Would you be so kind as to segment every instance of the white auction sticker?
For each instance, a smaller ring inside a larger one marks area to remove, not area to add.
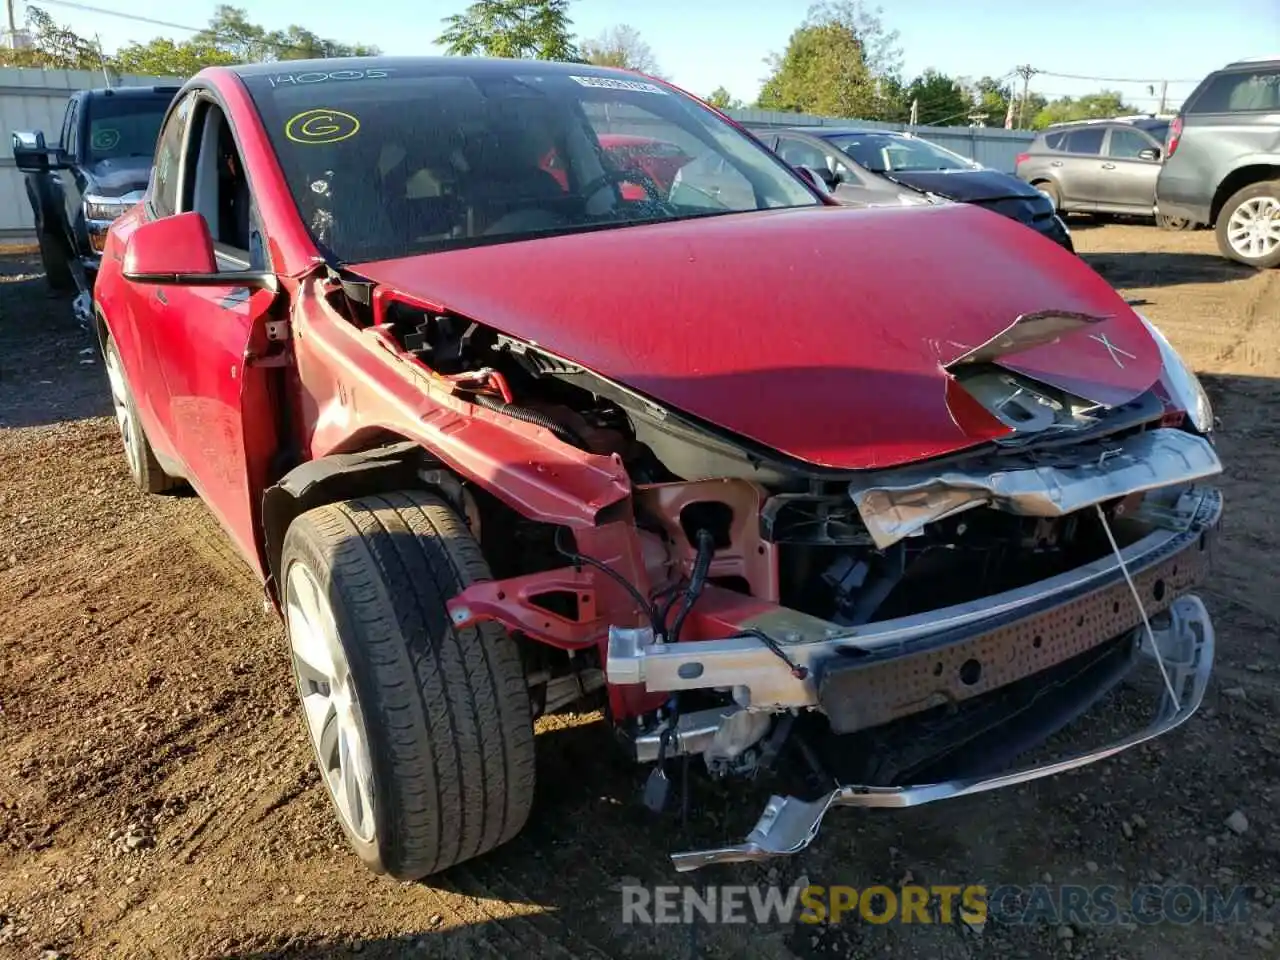
[[[571,79],[584,86],[597,88],[614,89],[656,94],[667,95],[667,92],[657,85],[641,81],[628,80],[609,77],[570,75]]]

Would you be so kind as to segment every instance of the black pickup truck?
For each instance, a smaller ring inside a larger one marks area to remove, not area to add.
[[[76,313],[85,321],[108,224],[139,200],[147,184],[160,124],[178,87],[145,86],[80,90],[69,97],[58,143],[49,147],[42,131],[18,132],[11,137],[16,166],[25,173],[25,188],[34,216],[37,237],[48,283],[54,291],[76,292]]]

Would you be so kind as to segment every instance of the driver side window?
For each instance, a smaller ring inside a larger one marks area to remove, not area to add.
[[[200,212],[208,225],[221,270],[262,269],[266,267],[265,246],[243,159],[226,116],[218,105],[210,100],[201,100],[189,144],[188,168],[191,172],[186,179],[183,208]]]

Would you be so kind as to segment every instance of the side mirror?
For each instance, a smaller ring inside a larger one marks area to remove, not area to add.
[[[1139,151],[1138,155],[1138,159],[1149,161],[1156,161],[1160,159],[1161,155],[1161,149],[1154,147],[1148,147]]]
[[[151,283],[181,286],[222,286],[276,289],[276,276],[268,271],[218,271],[212,238],[206,221],[200,213],[192,211],[143,223],[134,230],[126,244],[123,265],[123,274],[126,280],[138,283]]]
[[[43,132],[35,131],[14,132],[11,137],[11,147],[16,167],[23,172],[40,173],[65,166],[62,161],[60,148],[47,148]]]

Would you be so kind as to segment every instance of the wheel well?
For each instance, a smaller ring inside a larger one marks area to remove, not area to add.
[[[344,500],[402,489],[432,489],[444,496],[465,517],[469,517],[467,497],[458,478],[433,459],[414,441],[404,441],[384,445],[360,452],[337,454],[315,459],[297,466],[264,492],[262,504],[262,526],[269,577],[268,587],[274,594],[282,572],[279,568],[285,536],[289,526],[296,517],[316,507]]]
[[[1280,165],[1262,164],[1254,164],[1234,170],[1222,181],[1214,195],[1210,211],[1211,223],[1216,223],[1218,215],[1228,199],[1239,190],[1251,184],[1280,177]]]

